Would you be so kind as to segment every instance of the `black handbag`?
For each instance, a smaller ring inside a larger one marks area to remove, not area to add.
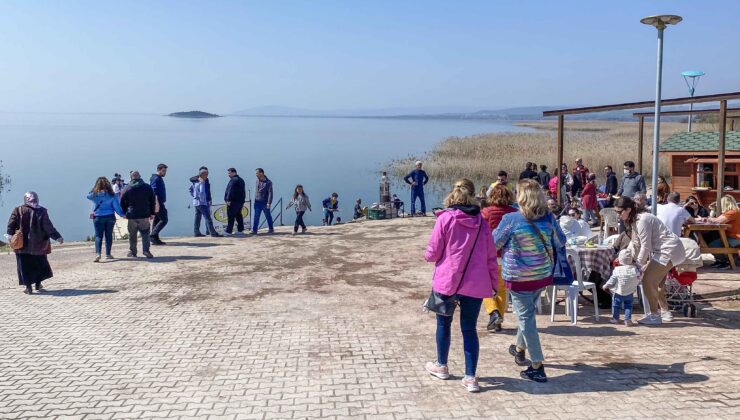
[[[438,315],[450,317],[453,316],[455,308],[458,304],[458,299],[457,294],[462,284],[471,258],[477,244],[478,238],[480,235],[480,231],[485,220],[480,220],[479,230],[478,231],[461,277],[455,292],[451,295],[444,295],[432,289],[430,295],[423,304],[423,310],[433,312]]]

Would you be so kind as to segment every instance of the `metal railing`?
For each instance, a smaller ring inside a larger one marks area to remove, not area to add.
[[[281,196],[278,201],[272,204],[269,210],[272,217],[274,223],[279,220],[279,225],[284,227],[283,220],[283,199]],[[262,229],[266,223],[267,219],[266,218],[260,222],[258,229]],[[274,214],[277,213],[277,215]]]

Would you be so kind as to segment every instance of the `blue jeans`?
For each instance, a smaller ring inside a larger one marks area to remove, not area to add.
[[[460,319],[460,324],[462,333],[466,367],[466,375],[474,376],[476,372],[479,354],[479,342],[476,329],[476,325],[482,303],[482,299],[458,295],[459,299]],[[448,360],[449,347],[450,347],[452,317],[437,315],[437,330],[436,334],[437,350],[437,362],[442,365],[446,365]]]
[[[252,233],[257,233],[259,226],[260,218],[262,213],[264,212],[267,222],[269,230],[272,231],[273,229],[273,221],[271,211],[267,206],[267,202],[263,202],[255,201],[253,207],[254,213]]]
[[[720,237],[716,239],[709,242],[709,247],[722,248],[724,246]],[[715,254],[714,257],[717,262],[722,262],[729,263],[729,259],[727,254]],[[740,247],[740,239],[732,238],[729,237],[727,238],[729,246],[736,248]]]
[[[412,186],[411,193],[411,213],[413,216],[416,212],[416,206],[415,208],[417,198],[420,200],[421,212],[426,213],[425,201],[423,188],[413,188]]]
[[[110,255],[112,246],[112,235],[116,220],[114,215],[104,216],[94,217],[93,221],[95,230],[95,251],[98,256],[101,252],[103,237],[105,237],[106,247],[106,255]]]
[[[331,225],[332,222],[334,218],[334,212],[329,210],[330,209],[324,209],[324,221],[325,221],[327,225]]]
[[[612,315],[613,319],[618,320],[620,319],[620,311],[623,305],[624,307],[624,320],[631,320],[633,301],[633,295],[624,296],[614,293],[612,297]]]
[[[194,233],[195,235],[199,235],[200,233],[201,218],[205,219],[206,229],[206,234],[214,235],[217,233],[214,227],[211,216],[210,211],[210,206],[206,205],[195,206]]]
[[[544,288],[533,291],[517,292],[510,289],[511,300],[514,312],[518,320],[519,324],[516,337],[516,346],[522,349],[528,349],[531,362],[538,363],[544,361],[541,345],[537,329],[536,320],[536,305]]]

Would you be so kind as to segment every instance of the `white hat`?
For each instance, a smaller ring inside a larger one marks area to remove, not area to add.
[[[419,160],[418,159],[415,163],[415,165],[422,165],[422,162]]]
[[[626,248],[621,250],[618,255],[618,260],[621,266],[622,265],[629,265],[633,264],[633,253],[630,246]]]

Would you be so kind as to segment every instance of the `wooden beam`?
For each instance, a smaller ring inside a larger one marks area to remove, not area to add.
[[[719,146],[718,144],[719,152],[717,178],[717,200],[716,198],[718,216],[722,212],[721,205],[721,198],[723,194],[724,184],[725,162],[725,157],[726,147],[725,140],[727,109],[727,101],[725,100],[720,101],[719,114],[719,123],[718,136]]]
[[[638,171],[642,176],[643,172],[643,157],[644,135],[644,117],[640,115],[639,119],[638,134]]]
[[[661,116],[677,116],[682,115],[705,114],[715,114],[719,112],[719,109],[703,109],[701,110],[695,110],[691,111],[687,110],[665,111],[661,111]],[[632,114],[635,117],[639,117],[643,116],[649,118],[654,116],[654,112],[636,112]],[[736,112],[740,112],[740,108],[727,108],[728,113]],[[730,116],[729,118],[734,118],[734,116]]]
[[[565,109],[546,111],[542,113],[544,117],[550,116],[565,115],[582,114],[618,110],[642,108],[648,108],[655,105],[655,100],[646,101],[597,106]],[[662,100],[660,105],[665,106],[721,101],[740,99],[740,92],[732,92],[730,93],[678,98]]]
[[[560,205],[562,201],[561,195],[562,181],[563,177],[562,170],[563,159],[564,137],[564,115],[558,115],[557,142],[557,164],[556,168],[558,169],[557,193],[557,197],[558,205]]]

